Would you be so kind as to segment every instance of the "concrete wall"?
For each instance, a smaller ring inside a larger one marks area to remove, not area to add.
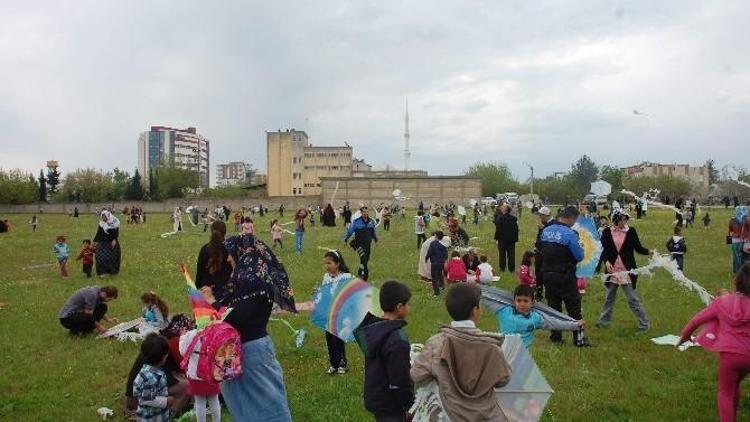
[[[391,203],[393,199],[392,192],[397,189],[401,190],[403,197],[408,197],[409,199],[400,203],[408,207],[416,207],[420,200],[427,204],[453,202],[459,204],[466,204],[471,198],[478,199],[482,197],[482,186],[481,179],[477,178],[456,176],[438,176],[440,177],[366,178],[321,178],[322,195],[321,202],[329,202],[335,193],[335,202],[337,203],[347,200],[356,205],[361,202],[366,204]]]

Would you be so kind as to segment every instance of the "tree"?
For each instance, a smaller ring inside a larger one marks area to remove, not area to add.
[[[601,168],[600,173],[600,178],[605,181],[611,184],[613,192],[620,192],[623,188],[623,180],[625,173],[621,168],[606,165]]]
[[[716,166],[714,159],[708,159],[706,162],[707,171],[709,180],[709,185],[713,185],[718,182],[719,178],[719,170]]]
[[[89,203],[94,202],[112,201],[114,186],[111,173],[105,173],[98,170],[89,168],[90,169],[78,169],[72,172],[68,172],[61,191],[62,198],[75,198],[80,201]]]
[[[590,183],[596,180],[599,173],[598,167],[592,159],[586,155],[583,155],[578,161],[572,164],[569,176],[574,185],[576,194],[584,194],[590,191]]]
[[[576,188],[575,183],[568,174],[562,177],[548,176],[542,179],[537,179],[535,183],[535,192],[541,198],[558,204],[569,203],[575,203],[581,196],[580,191]]]
[[[479,177],[482,181],[482,191],[484,196],[494,196],[498,193],[513,191],[516,192],[520,189],[520,184],[513,176],[506,164],[498,162],[479,162],[464,171],[464,175],[468,176]]]
[[[4,171],[0,168],[0,203],[5,204],[27,204],[32,203],[37,199],[38,191],[37,183],[33,176],[19,169],[12,169],[8,171]]]
[[[142,200],[144,196],[144,190],[142,184],[141,177],[138,170],[136,169],[133,176],[130,180],[126,190],[124,194],[124,199],[129,200]]]
[[[675,202],[675,198],[689,196],[695,188],[689,179],[683,177],[666,175],[658,176],[650,176],[639,175],[625,178],[624,183],[625,188],[640,196],[651,189],[658,189],[660,192],[661,200],[668,196],[671,203]]]
[[[46,202],[47,200],[47,186],[46,181],[47,183],[46,177],[45,179],[43,170],[40,170],[40,173],[38,185],[38,200],[42,202]]]
[[[47,179],[48,192],[52,194],[57,193],[57,188],[59,184],[60,178],[61,173],[57,169],[57,167],[53,167],[48,170]]]
[[[123,171],[118,168],[114,168],[113,172],[111,173],[112,185],[112,191],[107,199],[113,201],[115,201],[123,199],[130,183],[130,176],[127,171]]]
[[[149,183],[148,192],[148,196],[150,200],[159,200],[160,196],[157,179],[158,175],[154,169],[149,169],[149,177],[148,181]]]
[[[194,170],[186,169],[170,164],[157,167],[155,170],[156,176],[156,182],[159,195],[159,199],[179,198],[183,198],[189,189],[195,189],[198,185],[198,173]]]

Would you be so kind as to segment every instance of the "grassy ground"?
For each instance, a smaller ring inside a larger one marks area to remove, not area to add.
[[[109,280],[85,280],[77,263],[71,262],[72,277],[62,281],[54,267],[23,270],[27,266],[53,262],[51,248],[57,234],[66,234],[73,251],[77,253],[82,239],[94,236],[96,217],[87,215],[74,222],[66,216],[44,215],[35,234],[24,224],[30,216],[11,215],[14,231],[0,235],[0,334],[2,349],[0,364],[0,420],[97,420],[96,409],[103,405],[115,409],[116,419],[122,419],[121,407],[127,374],[137,352],[138,344],[70,337],[57,321],[57,312],[67,297],[80,287],[96,283],[114,283],[120,290],[120,298],[110,304],[110,314],[124,320],[140,316],[139,294],[152,288],[166,299],[174,312],[190,312],[177,262],[186,261],[194,272],[196,254],[207,238],[200,227],[189,227],[186,234],[163,239],[157,235],[172,230],[168,215],[151,215],[146,225],[122,227],[123,258],[122,274]],[[664,273],[640,281],[638,289],[654,326],[649,333],[640,333],[623,297],[619,297],[612,326],[606,330],[593,327],[603,300],[603,287],[594,280],[584,301],[584,316],[590,323],[589,335],[594,347],[583,349],[572,348],[569,338],[564,346],[551,346],[544,331],[538,333],[531,352],[555,391],[545,411],[545,421],[694,421],[715,420],[716,356],[698,348],[681,353],[669,347],[652,345],[649,338],[679,332],[684,323],[703,306],[697,296],[679,287]],[[352,371],[344,376],[327,377],[327,357],[323,333],[310,326],[306,315],[284,317],[294,324],[310,331],[303,349],[295,349],[290,333],[278,323],[271,323],[270,329],[285,376],[293,418],[299,421],[362,421],[370,419],[362,404],[363,361],[356,346],[347,346]],[[425,342],[436,330],[437,324],[450,321],[441,302],[432,298],[428,287],[416,280],[417,253],[411,220],[394,219],[390,233],[380,232],[381,242],[374,248],[370,271],[375,285],[390,277],[405,281],[414,293],[407,331],[413,342]],[[714,292],[721,287],[730,287],[730,256],[724,240],[727,211],[711,211],[715,226],[708,230],[698,227],[687,229],[686,275]],[[303,256],[294,256],[292,236],[286,236],[282,256],[301,302],[323,274],[321,246],[342,248],[343,228],[314,228],[307,231]],[[672,213],[651,210],[647,219],[632,222],[646,247],[663,249],[671,230]],[[475,244],[489,252],[493,265],[498,260],[491,243],[494,225],[483,221],[479,227],[468,225],[469,234],[480,237]],[[521,238],[516,253],[519,260],[523,249],[532,247],[536,220],[526,211],[521,220]],[[269,217],[255,220],[263,238],[268,240]],[[507,288],[517,285],[516,275],[504,275],[499,286]],[[488,330],[498,329],[494,317],[486,315],[481,325]],[[743,417],[750,415],[750,402],[747,391],[743,396]],[[343,248],[348,263],[357,264],[354,251]]]

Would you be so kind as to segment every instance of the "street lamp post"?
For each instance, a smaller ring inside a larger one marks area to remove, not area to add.
[[[530,195],[532,196],[532,200],[533,200],[534,190],[534,168],[533,166],[529,164],[524,162],[524,164],[528,166],[530,170],[531,174],[530,183]]]

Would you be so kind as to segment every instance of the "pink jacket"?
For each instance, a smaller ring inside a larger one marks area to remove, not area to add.
[[[698,343],[706,349],[716,352],[724,352],[735,353],[750,356],[750,296],[739,293],[722,295],[715,299],[708,307],[697,313],[683,329],[683,336],[690,335],[697,327],[704,325],[697,339]]]
[[[466,267],[463,261],[459,258],[451,258],[445,265],[448,280],[452,280],[467,281],[467,272]]]
[[[531,274],[530,267],[526,265],[521,265],[519,268],[519,279],[520,283],[532,286],[536,286],[536,281],[535,276]]]

